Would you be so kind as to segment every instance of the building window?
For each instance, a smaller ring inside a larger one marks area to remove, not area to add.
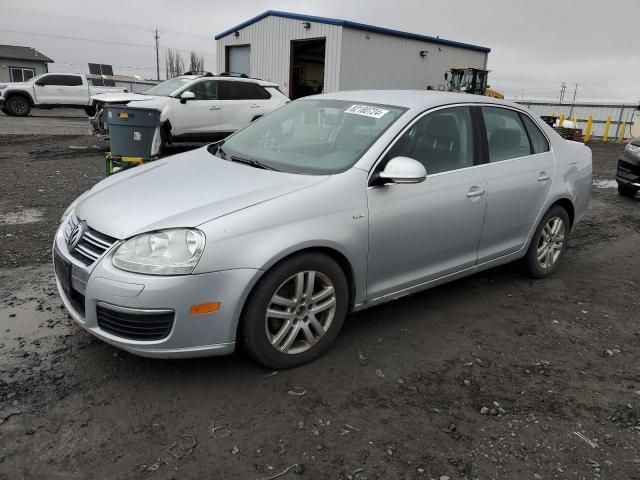
[[[10,73],[10,78],[12,82],[25,82],[34,77],[35,75],[35,69],[31,68],[15,67],[9,67]]]

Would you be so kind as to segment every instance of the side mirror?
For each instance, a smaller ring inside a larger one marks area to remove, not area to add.
[[[39,80],[35,82],[35,85],[40,86],[44,86],[44,82],[40,80]]]
[[[184,104],[189,100],[193,100],[196,97],[194,93],[190,91],[184,91],[180,96],[180,101],[183,105]]]
[[[395,157],[388,162],[383,171],[379,173],[379,178],[385,181],[401,184],[410,184],[423,182],[426,178],[427,173],[425,167],[419,162],[411,158],[399,156],[400,157]]]

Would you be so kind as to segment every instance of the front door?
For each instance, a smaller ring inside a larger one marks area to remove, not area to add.
[[[482,116],[485,124],[489,158],[489,164],[484,165],[489,191],[486,217],[478,253],[480,264],[519,251],[524,247],[529,234],[536,226],[543,206],[550,191],[555,171],[555,161],[546,137],[528,116],[515,110],[497,107],[482,107]]]
[[[173,136],[183,136],[198,139],[217,139],[220,135],[221,111],[221,103],[218,99],[218,84],[217,80],[203,79],[193,84],[185,90],[195,94],[195,99],[184,101],[179,98],[172,99],[172,109],[173,113],[172,132]]]
[[[34,86],[34,89],[37,102],[42,105],[52,104],[63,105],[68,103],[68,94],[67,87],[65,79],[66,75],[58,74],[49,74],[40,78]]]
[[[369,245],[367,299],[370,300],[424,283],[475,266],[477,261],[477,249],[481,234],[487,199],[487,185],[481,165],[476,166],[471,115],[468,106],[445,108],[426,114],[411,126],[390,149],[378,168],[382,168],[385,162],[396,156],[410,157],[423,163],[427,172],[427,180],[418,184],[395,184],[369,187],[368,192],[369,222]]]

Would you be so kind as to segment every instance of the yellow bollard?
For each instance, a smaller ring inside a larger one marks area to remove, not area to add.
[[[591,138],[591,134],[593,121],[593,116],[591,113],[588,117],[584,139],[585,143],[589,142]]]
[[[607,142],[608,140],[610,124],[611,124],[611,116],[609,115],[608,114],[604,129],[603,138],[603,142]]]
[[[559,121],[558,125],[561,129],[563,127],[563,123],[565,119],[565,115],[563,112],[559,117]]]
[[[623,120],[619,130],[619,134],[617,139],[617,143],[622,143],[624,139],[624,133],[626,125],[626,120]]]

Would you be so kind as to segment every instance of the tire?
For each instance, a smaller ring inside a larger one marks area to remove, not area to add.
[[[303,253],[289,258],[273,267],[261,278],[251,294],[244,309],[240,330],[243,342],[250,355],[259,363],[267,368],[278,369],[292,368],[309,362],[321,355],[329,348],[341,330],[347,312],[349,292],[347,281],[343,270],[333,259],[321,253]],[[309,296],[309,284],[313,285]]]
[[[6,115],[10,115],[8,111],[3,107],[1,109],[0,107],[0,111],[1,111]]]
[[[618,191],[621,196],[630,197],[635,197],[639,189],[638,188],[628,184],[622,184],[618,183]]]
[[[559,206],[554,206],[545,214],[538,226],[534,234],[524,259],[527,273],[530,276],[537,279],[546,278],[554,273],[566,247],[566,242],[570,229],[570,221],[569,216],[566,210]],[[540,259],[539,252],[545,255]],[[546,240],[551,237],[551,241]]]
[[[16,116],[23,117],[29,114],[31,109],[31,105],[29,99],[22,95],[14,95],[5,101],[5,108],[8,114],[12,116]]]
[[[94,117],[96,113],[97,109],[95,104],[84,108],[85,113],[90,117]]]

